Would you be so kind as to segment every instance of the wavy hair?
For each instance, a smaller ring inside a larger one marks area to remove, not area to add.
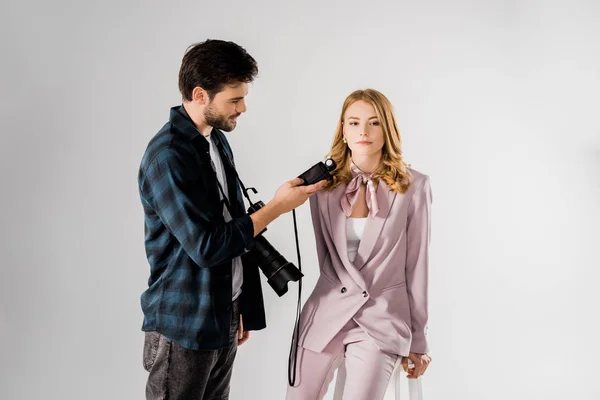
[[[393,191],[397,193],[405,193],[411,184],[412,179],[408,168],[411,166],[402,159],[402,140],[397,124],[392,104],[381,92],[373,89],[357,90],[350,94],[344,101],[329,155],[335,162],[337,166],[332,173],[333,180],[326,185],[326,189],[332,190],[340,185],[350,182],[352,178],[352,173],[350,168],[351,150],[343,140],[343,132],[344,116],[349,106],[358,101],[364,101],[373,106],[383,130],[384,140],[380,165],[374,172],[373,177],[375,181],[381,180]]]

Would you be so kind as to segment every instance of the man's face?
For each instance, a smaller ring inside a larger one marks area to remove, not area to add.
[[[211,101],[206,105],[204,112],[204,117],[207,124],[225,132],[230,132],[236,127],[237,119],[242,113],[246,111],[245,97],[248,92],[248,83],[238,83],[234,85],[226,85],[223,90],[217,93]]]

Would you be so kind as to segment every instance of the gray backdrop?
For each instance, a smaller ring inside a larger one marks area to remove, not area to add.
[[[248,111],[229,135],[243,179],[261,192],[254,199],[269,200],[277,187],[326,155],[343,100],[353,89],[371,87],[384,91],[396,107],[408,162],[431,177],[434,199],[431,263],[430,338],[433,363],[423,381],[426,399],[598,399],[600,395],[597,362],[600,348],[597,318],[600,221],[600,54],[600,4],[596,1],[355,1],[248,2],[64,1],[3,1],[0,13],[1,68],[0,205],[0,399],[142,399],[146,377],[141,361],[142,338],[139,299],[149,274],[143,247],[143,217],[136,184],[137,168],[147,142],[167,120],[169,107],[178,103],[177,72],[186,46],[211,37],[233,40],[244,46],[258,61],[261,73],[247,97]],[[297,284],[286,297],[280,299],[267,287],[265,292],[269,329],[255,334],[240,350],[232,386],[232,399],[282,400],[284,396]],[[319,273],[307,204],[298,210],[307,296]],[[291,214],[273,222],[265,236],[291,261],[295,261]]]

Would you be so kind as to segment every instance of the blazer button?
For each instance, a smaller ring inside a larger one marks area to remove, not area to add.
[[[347,290],[344,286],[341,290],[341,293],[346,293]]]
[[[362,295],[364,296],[362,297],[367,297],[368,295],[366,291],[363,291]]]

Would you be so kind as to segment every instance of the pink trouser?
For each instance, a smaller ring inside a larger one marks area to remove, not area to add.
[[[352,319],[326,347],[320,354],[300,347],[298,351],[298,361],[296,383],[294,387],[288,386],[286,400],[322,400],[333,378],[334,371],[345,361],[347,375],[344,390],[344,400],[383,400],[398,355],[381,352],[356,323]]]

